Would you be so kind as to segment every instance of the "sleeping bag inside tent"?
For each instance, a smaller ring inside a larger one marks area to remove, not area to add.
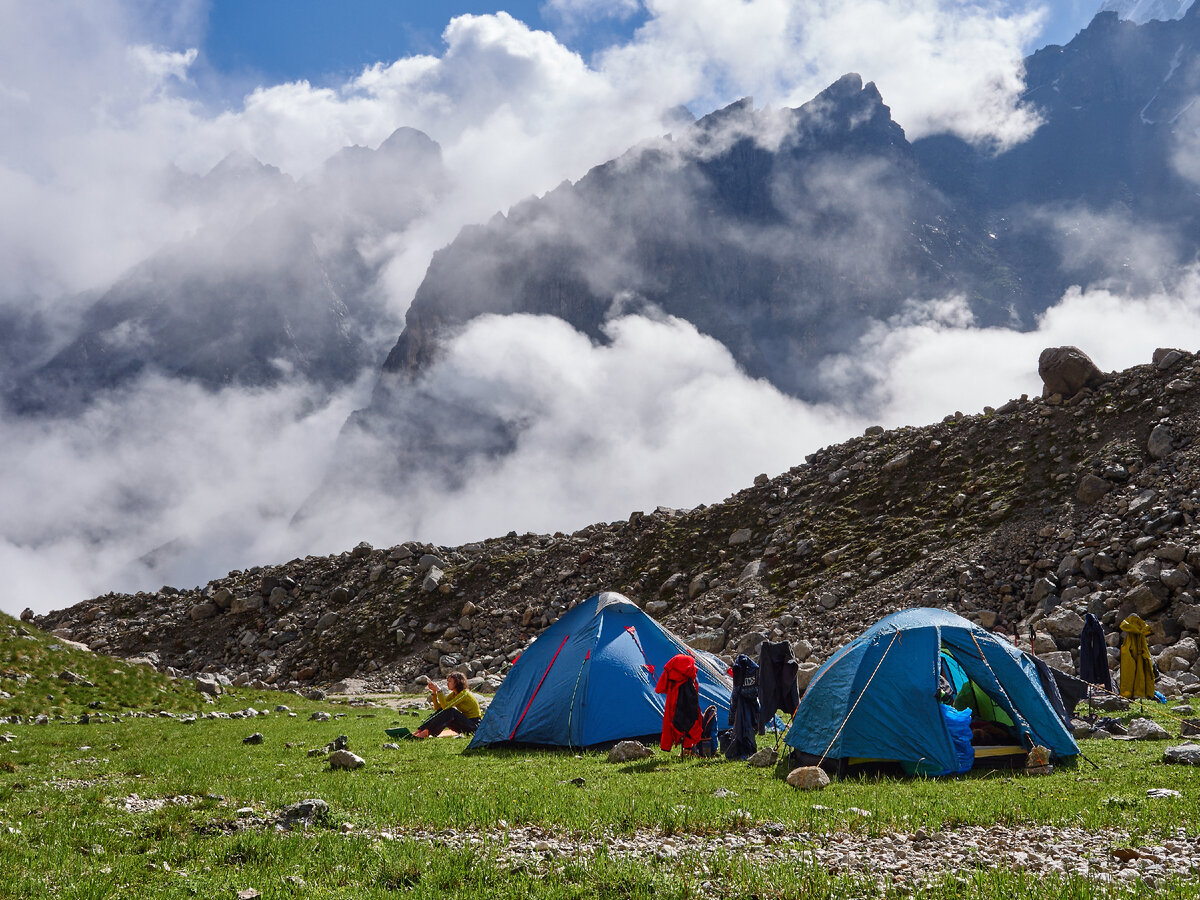
[[[820,764],[840,774],[863,768],[899,768],[910,774],[939,775],[962,773],[977,764],[1008,758],[1018,765],[1034,745],[1046,746],[1060,761],[1079,754],[1078,746],[1044,694],[1033,661],[1009,642],[952,613],[934,609],[911,609],[887,616],[840,650],[817,671],[808,687],[785,739],[797,764]]]
[[[712,705],[717,706],[719,729],[728,727],[732,683],[718,658],[690,647],[619,593],[607,592],[595,595],[564,614],[529,646],[514,664],[492,700],[468,749],[509,745],[537,745],[582,748],[606,745],[625,739],[657,739],[662,734],[665,698],[654,690],[666,662],[678,654],[688,654],[696,660],[701,711]]]

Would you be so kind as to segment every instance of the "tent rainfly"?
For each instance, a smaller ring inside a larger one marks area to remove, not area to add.
[[[512,667],[489,706],[468,749],[514,745],[537,745],[580,748],[609,745],[621,740],[658,738],[663,727],[664,697],[654,692],[657,679],[668,659],[683,652],[692,656],[697,663],[701,710],[715,704],[718,710],[718,727],[728,727],[731,684],[724,665],[713,655],[692,649],[621,594],[608,592],[597,594],[565,613],[529,646]]]

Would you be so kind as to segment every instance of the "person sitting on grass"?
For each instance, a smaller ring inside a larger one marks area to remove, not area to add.
[[[435,681],[430,678],[428,685],[431,692],[431,702],[437,712],[420,726],[412,736],[419,739],[438,735],[447,728],[459,734],[474,733],[480,721],[481,713],[478,700],[468,689],[467,676],[461,672],[452,672],[447,677],[447,689],[443,692]]]

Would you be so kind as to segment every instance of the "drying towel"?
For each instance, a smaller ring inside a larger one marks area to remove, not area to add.
[[[793,716],[799,704],[799,694],[797,676],[799,664],[795,657],[790,643],[785,641],[777,642],[764,641],[760,649],[758,682],[759,704],[759,723],[764,726],[773,719],[778,710]]]
[[[1152,661],[1149,652],[1147,641],[1150,629],[1142,619],[1134,613],[1120,623],[1120,629],[1125,633],[1121,650],[1120,685],[1120,694],[1127,698],[1153,698],[1155,691],[1155,682]]]
[[[745,759],[757,751],[756,734],[760,732],[758,680],[759,666],[745,654],[738,654],[730,671],[733,679],[730,716],[733,729],[733,738],[726,751],[727,759]]]

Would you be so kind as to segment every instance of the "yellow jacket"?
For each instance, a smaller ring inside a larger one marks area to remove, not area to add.
[[[481,718],[481,710],[477,699],[468,689],[452,694],[443,691],[439,691],[431,697],[433,705],[436,710],[442,710],[450,708],[458,708],[467,718],[476,719]]]
[[[1125,634],[1122,642],[1120,670],[1120,694],[1127,698],[1152,698],[1155,693],[1155,678],[1147,641],[1150,629],[1142,619],[1135,614],[1131,614],[1118,626]]]

